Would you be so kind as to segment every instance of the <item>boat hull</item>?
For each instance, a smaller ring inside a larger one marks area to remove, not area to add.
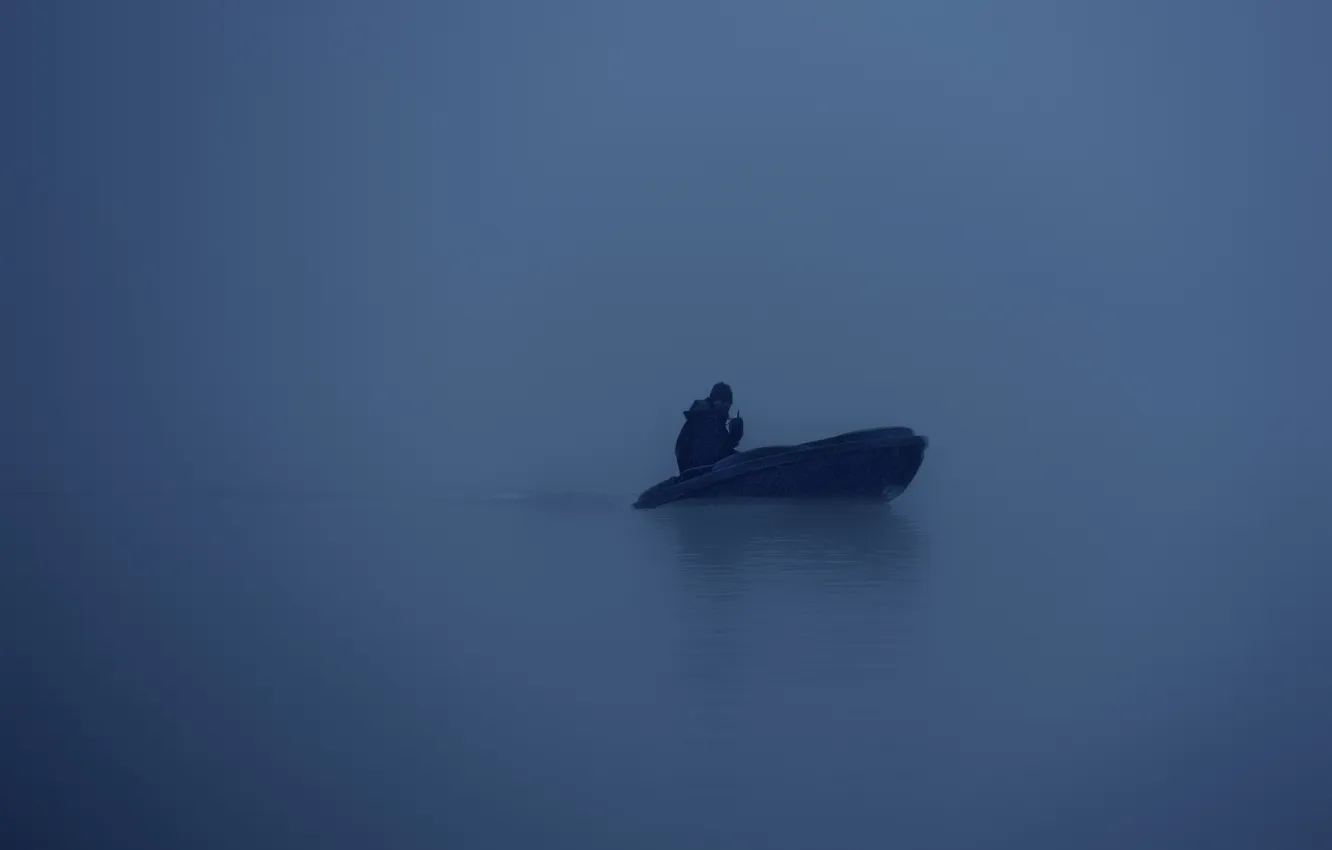
[[[767,447],[733,455],[707,469],[691,470],[653,486],[641,494],[633,507],[644,509],[686,499],[778,499],[869,498],[889,501],[901,495],[914,479],[921,466],[929,440],[907,428],[882,428],[853,432],[794,446]]]

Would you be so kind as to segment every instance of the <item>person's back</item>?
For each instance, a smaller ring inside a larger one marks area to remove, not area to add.
[[[680,431],[675,444],[675,454],[679,471],[682,475],[688,469],[710,465],[733,453],[743,435],[744,422],[740,417],[728,418],[732,397],[730,387],[720,381],[713,388],[706,400],[696,400],[684,414],[686,421]]]

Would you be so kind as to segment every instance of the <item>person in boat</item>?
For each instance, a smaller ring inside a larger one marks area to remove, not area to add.
[[[675,454],[680,474],[691,468],[710,465],[734,453],[744,433],[744,421],[738,416],[731,418],[729,414],[733,399],[731,388],[725,382],[717,382],[706,399],[696,400],[684,414],[686,421],[680,431],[675,444]]]

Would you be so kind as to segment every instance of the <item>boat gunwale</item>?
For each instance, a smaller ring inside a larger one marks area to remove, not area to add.
[[[865,450],[874,451],[907,448],[919,450],[923,454],[929,445],[928,437],[913,431],[906,433],[872,435],[877,431],[895,430],[891,428],[868,429],[790,446],[789,450],[728,465],[719,470],[715,468],[687,479],[680,480],[678,476],[661,481],[644,491],[637,499],[636,504],[642,504],[645,498],[659,489],[681,488],[681,492],[665,501],[674,501],[719,482],[740,477],[760,471],[794,465],[807,460],[811,454],[840,453]],[[838,438],[862,433],[867,436],[842,440]]]

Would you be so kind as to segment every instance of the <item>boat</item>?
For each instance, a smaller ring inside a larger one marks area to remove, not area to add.
[[[901,495],[916,476],[929,443],[928,438],[905,426],[891,426],[853,431],[823,439],[792,445],[762,447],[732,454],[712,465],[691,469],[646,489],[633,505],[637,509],[648,509],[685,499],[738,498],[785,498],[792,499],[869,498],[890,501]]]

